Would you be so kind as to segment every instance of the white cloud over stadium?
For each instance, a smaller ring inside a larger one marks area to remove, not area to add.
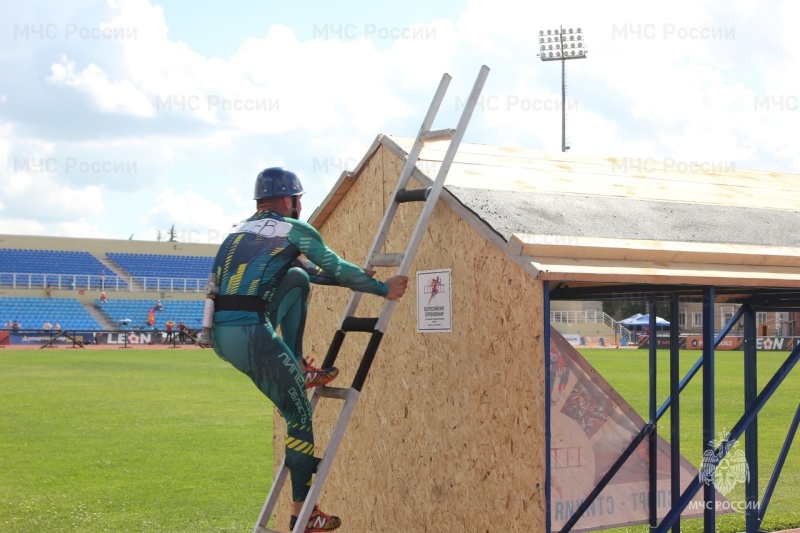
[[[217,243],[231,224],[251,214],[253,177],[265,166],[283,165],[299,172],[307,191],[304,216],[309,216],[344,169],[352,168],[378,133],[414,136],[443,72],[454,75],[440,126],[453,126],[481,63],[493,69],[465,141],[560,151],[560,64],[539,61],[537,31],[561,25],[582,27],[589,47],[588,59],[568,63],[568,133],[573,153],[675,161],[684,164],[797,172],[799,157],[791,143],[800,133],[800,72],[792,25],[800,16],[800,5],[787,0],[756,4],[741,1],[676,2],[666,5],[624,1],[611,4],[583,1],[525,7],[509,0],[409,2],[399,14],[391,4],[341,7],[320,1],[293,3],[232,1],[223,6],[207,1],[184,3],[174,0],[90,0],[17,3],[3,0],[0,99],[0,233],[86,237],[154,239],[174,225],[181,240]]]

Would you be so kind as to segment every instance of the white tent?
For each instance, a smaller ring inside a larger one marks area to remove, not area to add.
[[[649,327],[650,321],[649,314],[641,315],[643,314],[637,314],[627,318],[618,323],[625,326],[640,326]],[[656,327],[667,327],[671,324],[664,319],[656,316]]]

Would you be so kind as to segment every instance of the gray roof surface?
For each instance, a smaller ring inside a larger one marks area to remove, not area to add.
[[[690,163],[678,171],[671,159],[662,161],[556,154],[527,149],[462,143],[446,176],[444,200],[464,218],[536,278],[560,282],[558,298],[586,299],[610,290],[609,295],[618,295],[620,285],[630,284],[636,292],[641,284],[665,286],[669,291],[681,286],[682,293],[697,296],[697,285],[725,286],[730,298],[742,297],[764,288],[798,291],[800,280],[800,175]],[[345,172],[309,220],[318,227],[328,218],[378,150],[383,146],[401,160],[407,156],[414,139],[379,135],[353,172]],[[441,167],[448,144],[443,142],[424,146],[413,175],[423,186],[431,184]]]
[[[586,195],[477,189],[445,185],[447,189],[467,208],[507,241],[513,233],[670,241],[679,241],[776,246],[800,247],[800,211],[772,210],[716,205],[650,201],[625,198],[590,196]]]

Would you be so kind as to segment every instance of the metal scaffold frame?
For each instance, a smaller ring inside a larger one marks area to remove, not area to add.
[[[649,303],[650,331],[656,331],[656,301],[669,301],[670,324],[679,324],[678,303],[681,297],[702,298],[703,330],[703,353],[682,378],[678,371],[679,339],[678,328],[671,328],[669,343],[670,359],[668,396],[659,406],[656,391],[656,355],[658,343],[649,343],[649,407],[645,426],[600,480],[561,530],[562,533],[572,529],[642,441],[648,439],[650,444],[649,467],[649,527],[656,533],[662,533],[668,530],[679,533],[681,514],[702,488],[704,505],[703,509],[704,531],[712,533],[716,530],[716,491],[713,483],[706,483],[701,479],[702,471],[697,474],[685,490],[681,490],[679,472],[681,423],[680,394],[702,369],[703,450],[722,461],[735,442],[744,436],[744,454],[751,473],[745,483],[746,532],[758,533],[800,422],[800,404],[788,428],[784,443],[760,502],[758,479],[759,466],[758,455],[759,444],[757,426],[758,415],[800,359],[800,343],[795,345],[785,360],[759,392],[758,385],[756,313],[760,311],[797,312],[800,308],[800,295],[791,291],[782,294],[780,290],[749,291],[749,296],[741,301],[741,307],[715,336],[715,300],[719,291],[732,292],[730,287],[697,286],[688,291],[685,286],[631,286],[629,294],[651,294],[643,299]],[[744,327],[743,413],[723,440],[715,446],[715,415],[716,383],[714,368],[715,350],[741,319]],[[659,523],[657,516],[655,446],[658,422],[670,410],[670,441],[671,507]],[[603,289],[569,289],[563,286],[550,287],[550,282],[544,282],[545,346],[550,347],[550,313],[551,299],[602,298]],[[545,388],[547,459],[546,488],[547,510],[547,530],[551,532],[550,456],[551,432],[549,412],[550,398],[549,388]],[[625,292],[618,284],[612,291],[616,297],[624,296]],[[549,365],[545,365],[545,381],[549,382]]]

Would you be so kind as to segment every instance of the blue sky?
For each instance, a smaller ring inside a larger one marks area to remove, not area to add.
[[[446,18],[462,11],[467,4],[466,0],[445,0],[437,2],[414,0],[397,5],[374,3],[364,10],[355,2],[336,2],[321,0],[292,2],[234,0],[223,3],[199,2],[196,9],[187,9],[185,0],[167,0],[156,2],[163,8],[171,39],[184,41],[194,50],[206,56],[216,56],[228,59],[235,54],[245,38],[264,34],[270,25],[279,24],[292,28],[299,40],[309,40],[328,29],[330,35],[341,27],[344,33],[352,33],[352,27],[367,31],[372,25],[408,27],[422,21],[429,21],[439,18]],[[377,47],[385,49],[391,46],[392,40],[376,38],[372,41]]]
[[[560,63],[542,63],[538,57],[538,30],[564,26],[584,29],[589,58],[567,63],[568,135],[573,155],[618,157],[705,168],[751,169],[797,173],[800,157],[794,141],[800,134],[800,79],[794,23],[800,18],[800,2],[678,1],[663,5],[625,0],[604,4],[592,0],[524,3],[512,0],[408,1],[401,4],[309,1],[279,2],[144,0],[42,0],[27,3],[0,0],[3,15],[0,37],[0,233],[153,240],[174,225],[182,242],[220,242],[230,224],[251,215],[253,180],[263,167],[282,165],[299,173],[307,191],[302,218],[308,218],[344,170],[353,168],[379,133],[414,136],[444,71],[454,76],[436,127],[453,126],[482,63],[493,69],[464,141],[560,152]]]

